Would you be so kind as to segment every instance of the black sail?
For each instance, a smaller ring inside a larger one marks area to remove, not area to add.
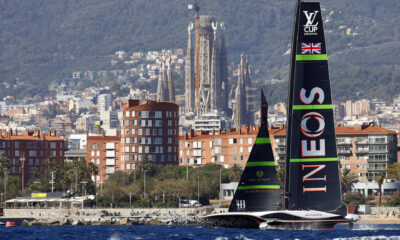
[[[261,92],[261,126],[258,133],[250,154],[246,165],[233,199],[229,208],[229,212],[240,212],[244,211],[249,212],[265,211],[270,210],[280,210],[280,186],[278,181],[274,158],[270,142],[267,119],[268,117],[268,105],[265,99],[262,90]]]
[[[346,206],[342,203],[339,176],[339,166],[336,145],[336,141],[328,66],[320,4],[316,2],[298,2],[298,7],[296,13],[295,28],[293,42],[295,49],[292,53],[292,63],[289,99],[288,130],[287,134],[288,149],[286,163],[286,169],[288,178],[285,192],[288,198],[287,208],[291,210],[310,209],[346,215]]]

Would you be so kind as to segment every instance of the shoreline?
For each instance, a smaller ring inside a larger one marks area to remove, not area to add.
[[[72,209],[4,209],[4,216],[0,218],[0,222],[5,223],[9,218],[11,221],[16,220],[17,225],[45,225],[49,226],[72,225],[201,225],[201,217],[211,213],[224,212],[228,209],[222,208],[202,207],[200,208],[150,208],[136,209],[132,210],[128,208],[115,208],[81,209],[76,208]],[[358,221],[354,223],[355,225],[370,224],[400,224],[400,214],[369,214],[361,215],[358,216]]]

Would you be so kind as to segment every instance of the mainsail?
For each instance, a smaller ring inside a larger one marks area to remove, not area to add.
[[[268,106],[263,93],[261,90],[261,125],[243,173],[233,199],[229,208],[229,212],[251,212],[273,210],[279,210],[281,207],[280,186],[278,181],[274,158],[270,142],[267,119],[268,117]]]
[[[330,84],[329,79],[328,65],[320,5],[318,2],[299,2],[297,4],[292,45],[292,60],[291,65],[289,93],[287,144],[285,196],[288,200],[286,208],[290,210],[305,210],[310,209],[334,213],[344,216],[346,215],[346,207],[341,201],[341,194],[339,178],[339,166],[337,152]]]

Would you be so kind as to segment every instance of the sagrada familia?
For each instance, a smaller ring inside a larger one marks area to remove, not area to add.
[[[253,117],[258,105],[257,98],[258,94],[257,89],[252,86],[251,71],[247,56],[241,54],[241,59],[237,71],[237,84],[230,87],[228,79],[228,69],[226,43],[224,33],[225,27],[223,22],[218,23],[214,16],[200,16],[196,11],[195,20],[195,34],[192,34],[194,27],[194,23],[189,23],[188,30],[188,35],[187,52],[185,64],[185,105],[182,112],[190,124],[196,120],[200,120],[204,123],[208,119],[218,120],[224,123],[219,126],[226,128],[234,127],[238,129],[243,125],[254,125],[254,121]],[[157,94],[158,101],[175,101],[174,86],[172,76],[172,72],[170,52],[165,52],[160,72]],[[233,94],[236,100],[231,99]]]

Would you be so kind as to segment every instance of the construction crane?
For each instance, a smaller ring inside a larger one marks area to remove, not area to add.
[[[188,7],[189,10],[194,10],[195,14],[195,61],[194,65],[195,85],[195,108],[198,110],[200,107],[200,101],[199,94],[200,82],[199,61],[199,57],[200,33],[199,35],[200,25],[199,16],[200,8],[198,2],[198,0],[196,0],[193,4],[189,4]]]

